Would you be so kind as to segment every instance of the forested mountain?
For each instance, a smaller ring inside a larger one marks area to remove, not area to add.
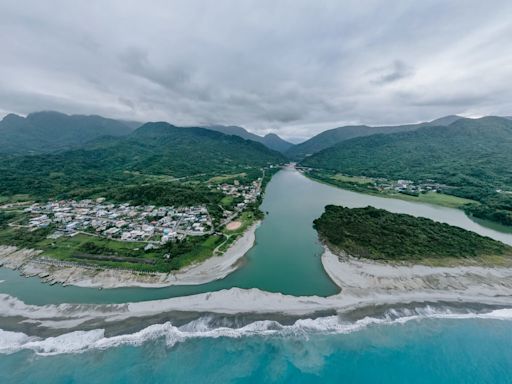
[[[379,134],[347,140],[303,160],[301,164],[310,167],[330,170],[349,175],[362,175],[372,177],[381,177],[393,180],[406,179],[418,182],[430,180],[447,185],[443,192],[480,201],[482,205],[469,207],[468,211],[476,216],[512,225],[512,121],[502,117],[486,117],[479,119],[460,119],[445,127],[427,126],[414,131],[389,134]]]
[[[358,137],[367,136],[380,133],[386,134],[405,131],[412,131],[422,127],[434,125],[439,126],[448,125],[461,118],[458,116],[448,116],[429,122],[414,124],[394,126],[383,126],[373,127],[364,125],[352,126],[345,126],[325,131],[304,142],[291,147],[285,154],[293,160],[300,160],[306,157],[343,141]]]
[[[42,153],[66,149],[81,145],[89,141],[102,136],[122,136],[127,135],[140,124],[132,122],[125,122],[94,115],[89,116],[79,115],[68,115],[57,112],[36,112],[24,117],[13,114],[6,115],[0,123],[0,153],[18,154],[37,153]]]
[[[241,127],[235,126],[212,125],[205,128],[219,132],[229,135],[233,135],[238,136],[245,139],[251,140],[262,143],[269,148],[280,152],[284,152],[290,149],[293,145],[293,144],[284,140],[275,134],[268,134],[263,137],[257,135],[252,133]]]
[[[210,175],[242,172],[248,168],[261,167],[271,164],[281,163],[285,160],[280,153],[271,150],[259,143],[201,128],[179,128],[166,123],[147,123],[125,138],[110,137],[97,139],[78,149],[49,154],[15,157],[11,159],[0,161],[0,172],[2,179],[0,186],[0,195],[9,196],[17,194],[27,194],[37,198],[70,197],[85,197],[106,191],[110,193],[118,193],[130,186],[137,186],[150,180],[153,184],[187,176],[205,174]]]
[[[261,143],[262,143],[269,148],[280,152],[283,153],[290,149],[290,148],[294,146],[295,145],[283,139],[276,134],[272,133],[268,133],[270,134],[265,135],[261,141]]]

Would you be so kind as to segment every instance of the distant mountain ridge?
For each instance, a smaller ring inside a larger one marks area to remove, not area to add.
[[[435,125],[444,126],[448,125],[461,118],[460,116],[452,115],[434,120],[430,122],[425,122],[416,124],[412,124],[392,126],[378,126],[374,127],[365,125],[345,126],[324,131],[302,143],[296,145],[288,150],[285,154],[290,158],[299,161],[308,156],[346,140],[357,137],[368,136],[381,133],[387,134],[406,131],[413,131],[421,127]]]
[[[283,155],[256,142],[202,128],[179,128],[164,122],[145,123],[127,137],[103,137],[89,142],[81,148],[40,155],[20,156],[5,160],[0,160],[0,172],[2,179],[0,186],[0,195],[27,194],[42,198],[89,196],[97,191],[122,189],[130,185],[138,185],[149,179],[161,177],[166,180],[202,174],[218,175],[239,173],[273,164],[281,164],[286,161]]]
[[[53,111],[33,112],[25,117],[14,114],[8,114],[0,122],[0,154],[31,154],[46,153],[80,147],[90,141],[105,136],[127,136],[145,123],[112,119],[96,115],[70,115]],[[282,139],[275,134],[268,134],[262,137],[247,131],[243,127],[215,125],[203,128],[225,134],[237,136],[247,140],[252,140],[260,143],[273,150],[284,152],[294,145]]]
[[[352,138],[325,149],[303,160],[302,165],[337,170],[351,174],[365,175],[374,177],[389,175],[399,178],[408,178],[414,180],[431,177],[426,169],[441,167],[439,161],[443,159],[456,160],[453,167],[463,159],[467,160],[467,164],[460,164],[461,167],[471,167],[471,163],[485,164],[501,170],[501,176],[509,178],[512,185],[512,170],[506,170],[511,163],[503,162],[497,162],[499,156],[504,156],[512,161],[512,121],[499,117],[486,117],[478,119],[459,119],[447,126],[431,126],[427,125],[413,131],[399,132]],[[454,174],[456,170],[451,170],[449,174]],[[484,156],[481,160],[478,155]]]
[[[355,176],[382,177],[391,180],[405,179],[420,182],[431,180],[444,185],[443,192],[479,201],[480,205],[468,206],[465,211],[477,217],[495,221],[507,225],[512,225],[512,121],[506,118],[489,116],[478,119],[458,119],[447,126],[425,126],[413,131],[374,135],[354,138],[339,143],[304,159],[300,164],[308,167]]]
[[[219,132],[229,135],[233,135],[241,137],[248,140],[252,140],[263,144],[269,148],[283,153],[295,145],[279,137],[277,134],[271,133],[268,134],[263,137],[252,133],[241,127],[237,126],[211,125],[213,126],[206,126],[205,128]]]
[[[126,136],[136,128],[139,124],[132,122],[125,122],[94,115],[67,115],[62,113],[50,111],[30,113],[27,117],[10,114],[4,117],[0,122],[0,153],[18,154],[33,153],[43,153],[75,147],[102,136]]]

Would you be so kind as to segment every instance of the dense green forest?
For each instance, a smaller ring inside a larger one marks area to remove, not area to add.
[[[512,248],[502,243],[466,230],[446,224],[436,222],[429,219],[416,217],[405,214],[398,214],[371,207],[351,209],[339,206],[328,205],[321,217],[314,221],[314,226],[320,237],[331,245],[346,252],[351,255],[377,260],[403,260],[418,261],[426,259],[453,258],[471,258],[485,256],[503,256],[512,257]]]
[[[307,158],[300,162],[303,166],[333,171],[354,176],[380,177],[392,180],[407,179],[416,182],[434,181],[445,185],[443,193],[449,194],[478,201],[481,205],[471,205],[466,207],[467,212],[480,218],[493,220],[507,225],[512,225],[512,121],[504,118],[494,117],[486,117],[479,119],[461,119],[445,127],[424,127],[414,131],[389,134],[381,134],[347,140]]]
[[[208,203],[216,198],[202,181],[217,175],[246,173],[254,176],[254,169],[284,162],[282,155],[267,148],[259,143],[201,128],[178,128],[165,123],[148,123],[136,130],[128,138],[100,138],[79,149],[47,154],[6,158],[0,158],[0,196],[27,195],[34,199],[65,198],[80,198],[103,196],[114,200],[133,201],[139,203],[186,205],[202,202]]]

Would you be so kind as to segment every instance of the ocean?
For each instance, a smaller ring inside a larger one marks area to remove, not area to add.
[[[26,341],[20,333],[11,333],[1,336],[0,383],[89,383],[305,383],[512,383],[512,311],[501,309],[484,316],[472,314],[454,315],[429,313],[402,315],[401,317],[367,318],[351,323],[342,322],[336,315],[310,320],[299,320],[289,326],[273,321],[257,321],[240,328],[225,326],[212,327],[208,319],[201,318],[176,328],[169,323],[155,324],[132,334],[106,337],[101,330],[66,334],[60,337]],[[2,349],[7,339],[12,350]]]

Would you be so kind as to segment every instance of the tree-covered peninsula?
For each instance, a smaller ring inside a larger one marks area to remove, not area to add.
[[[427,219],[404,214],[393,213],[372,207],[350,209],[342,206],[327,205],[322,216],[314,221],[314,226],[322,240],[326,242],[331,248],[344,251],[352,256],[385,261],[419,261],[441,259],[472,259],[491,256],[512,257],[512,247],[497,241],[457,227]]]

